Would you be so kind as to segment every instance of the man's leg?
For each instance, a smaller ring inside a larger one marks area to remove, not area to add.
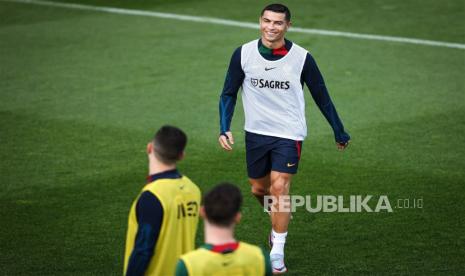
[[[283,196],[289,195],[291,178],[292,178],[292,174],[279,172],[275,171],[271,171],[270,178],[271,182],[270,193],[275,199],[275,205],[271,213],[272,229],[271,238],[272,248],[270,254],[270,258],[272,263],[273,273],[277,274],[286,272],[287,269],[284,263],[284,248],[286,240],[289,222],[291,217],[289,207],[290,207],[289,203],[286,203],[287,206],[281,206],[279,198]]]
[[[270,174],[267,174],[267,175],[261,178],[257,178],[257,179],[253,178],[249,178],[249,181],[251,185],[251,191],[253,195],[257,198],[257,199],[263,208],[264,204],[264,196],[269,195],[270,185]]]
[[[289,195],[290,185],[292,174],[273,171],[272,170],[270,180],[271,180],[270,193],[277,201],[276,203],[275,210],[278,210],[280,212],[272,212],[271,215],[272,227],[274,231],[279,233],[283,233],[287,232],[290,219],[290,210],[284,210],[290,208],[281,208],[284,206],[279,206],[279,200],[280,196],[285,196]]]

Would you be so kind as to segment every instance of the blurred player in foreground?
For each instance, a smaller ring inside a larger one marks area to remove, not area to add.
[[[163,126],[155,135],[154,139],[147,144],[147,150],[149,165],[149,174],[146,184],[130,209],[124,263],[124,275],[174,275],[176,263],[180,255],[195,249],[195,238],[198,222],[201,193],[198,187],[188,178],[180,174],[176,167],[176,163],[183,158],[187,139],[185,133],[176,127],[168,126]]]
[[[176,276],[184,276],[233,275],[237,276],[248,275],[252,276],[267,275],[271,275],[271,267],[268,254],[258,247],[242,242],[238,242],[234,237],[234,229],[236,224],[240,222],[241,216],[240,209],[242,201],[242,196],[240,191],[235,185],[224,183],[216,186],[207,193],[203,199],[203,204],[200,210],[200,214],[204,220],[205,230],[205,245],[196,250],[183,255],[177,265],[176,272]]]

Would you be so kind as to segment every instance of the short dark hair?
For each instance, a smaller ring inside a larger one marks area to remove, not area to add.
[[[206,216],[209,222],[216,225],[228,227],[232,225],[234,222],[235,217],[240,210],[242,202],[242,196],[241,192],[238,187],[230,183],[224,182],[219,184],[212,188],[209,192],[204,195],[203,200],[203,204]]]
[[[262,17],[265,11],[272,11],[278,13],[284,13],[285,15],[285,20],[289,22],[291,18],[291,14],[290,11],[287,6],[277,3],[276,4],[272,4],[268,5],[262,10],[261,15]]]
[[[185,133],[180,129],[176,127],[168,125],[164,125],[157,131],[155,135],[153,140],[154,152],[155,156],[162,162],[166,164],[173,164],[177,162],[181,157],[187,143],[187,137]]]

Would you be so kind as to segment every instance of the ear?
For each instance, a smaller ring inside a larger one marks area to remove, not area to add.
[[[185,152],[183,151],[179,156],[178,161],[183,160],[185,157]]]
[[[288,29],[292,26],[292,22],[291,21],[287,22],[286,26],[287,24],[287,29]]]
[[[152,154],[153,152],[153,143],[151,142],[150,141],[147,145],[147,146],[146,150],[148,155]]]
[[[200,208],[199,212],[200,216],[204,219],[206,219],[206,215],[204,206],[202,205]]]
[[[234,220],[235,224],[239,224],[242,217],[242,216],[241,212],[238,212],[235,217]]]

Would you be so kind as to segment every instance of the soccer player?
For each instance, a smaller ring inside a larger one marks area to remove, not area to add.
[[[147,182],[134,202],[130,210],[129,216],[124,265],[124,275],[174,275],[177,259],[183,254],[195,249],[195,236],[197,228],[201,193],[199,189],[189,178],[180,174],[176,167],[176,163],[183,158],[187,137],[183,131],[173,126],[163,126],[157,132],[154,138],[147,146],[147,150],[149,165],[149,174]]]
[[[303,83],[307,85],[315,102],[333,130],[338,150],[344,150],[348,145],[350,137],[344,128],[329,95],[322,76],[312,55],[302,47],[284,38],[285,34],[291,25],[289,8],[281,4],[271,4],[264,8],[259,19],[261,38],[247,43],[236,49],[231,58],[219,104],[220,122],[219,144],[227,151],[231,151],[234,141],[230,126],[235,107],[238,90],[242,86],[242,98],[245,116],[245,134],[247,169],[252,192],[263,207],[265,194],[276,198],[289,193],[292,176],[297,172],[303,141],[307,134]],[[289,211],[277,212],[271,211],[272,228],[269,242],[273,244],[270,255],[274,273],[281,273],[287,271],[284,261],[284,249],[290,217]],[[274,207],[279,209],[279,202]]]
[[[203,204],[200,210],[200,214],[204,220],[205,242],[206,244],[194,251],[182,255],[177,265],[176,272],[176,276],[187,276],[228,275],[243,276],[248,275],[252,276],[271,275],[271,267],[268,255],[259,247],[242,242],[238,242],[234,237],[234,229],[236,224],[240,222],[241,216],[240,209],[242,201],[242,196],[240,190],[234,185],[227,183],[222,183],[211,189],[203,198]]]

